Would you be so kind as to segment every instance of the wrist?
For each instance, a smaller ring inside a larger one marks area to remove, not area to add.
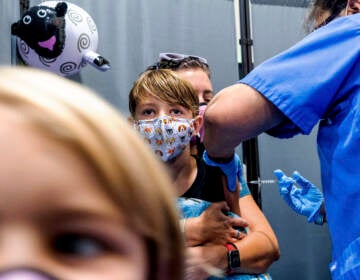
[[[203,229],[202,228],[202,223],[199,217],[195,217],[191,218],[187,218],[186,221],[184,229],[185,231],[185,237],[186,245],[189,246],[197,246],[204,243],[203,237],[202,234]]]
[[[315,218],[314,223],[318,225],[323,225],[326,221],[326,213],[324,205],[324,204],[323,202],[316,217]]]
[[[231,154],[231,155],[223,157],[219,157],[211,156],[207,153],[208,158],[212,161],[216,163],[223,164],[224,164],[228,163],[232,161],[234,157],[234,150]]]
[[[227,250],[227,256],[228,264],[227,273],[230,274],[236,273],[240,272],[241,261],[240,260],[240,253],[238,249],[234,243],[226,243],[225,246]]]
[[[185,226],[187,219],[185,218],[182,219],[181,218],[179,222],[180,228],[181,233],[185,236],[183,237],[186,237],[185,232]]]
[[[319,213],[319,216],[318,214],[314,221],[315,224],[319,225],[323,225],[324,223],[324,215],[323,215]]]

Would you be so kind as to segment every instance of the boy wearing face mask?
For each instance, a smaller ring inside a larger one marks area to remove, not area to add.
[[[135,83],[130,92],[129,99],[129,107],[133,121],[133,126],[143,137],[150,145],[152,149],[166,165],[169,169],[178,192],[179,196],[198,198],[214,202],[226,200],[223,192],[220,169],[204,165],[202,159],[192,156],[190,152],[190,141],[193,135],[197,134],[202,124],[202,116],[199,116],[199,102],[196,94],[189,83],[181,79],[173,71],[162,69],[160,70],[150,70],[143,73]],[[232,211],[239,214],[239,205],[234,205]]]
[[[213,87],[211,81],[211,71],[207,59],[197,56],[178,53],[160,53],[158,60],[156,63],[148,67],[147,70],[162,69],[169,69],[175,71],[178,75],[181,78],[188,81],[192,86],[197,94],[199,101],[199,115],[203,116],[208,102],[213,98]],[[203,143],[204,127],[201,126],[198,134],[193,136],[191,142],[191,153],[200,157],[203,155],[204,147]]]
[[[223,182],[223,174],[219,168],[206,165],[202,159],[191,155],[190,148],[190,139],[197,134],[202,124],[202,118],[199,114],[199,101],[196,93],[190,83],[182,79],[173,71],[166,69],[156,69],[143,72],[131,89],[129,96],[129,108],[134,128],[139,132],[152,149],[167,166],[179,197],[192,198],[197,198],[213,202],[199,217],[187,219],[183,225],[186,243],[193,250],[205,250],[195,252],[196,256],[201,256],[204,262],[231,274],[235,272],[228,270],[229,266],[225,244],[231,243],[244,250],[239,260],[239,265],[236,272],[255,273],[264,273],[269,265],[278,258],[279,251],[275,235],[270,226],[252,198],[246,184],[240,189],[239,185],[234,193],[230,193]],[[192,268],[192,276],[203,279],[210,275]],[[236,218],[225,215],[224,213],[229,210],[246,218]],[[249,226],[248,236],[240,232],[236,227],[244,227]],[[260,228],[265,234],[252,234]],[[246,208],[242,211],[243,207],[239,201],[243,201]],[[245,239],[246,243],[238,243]]]

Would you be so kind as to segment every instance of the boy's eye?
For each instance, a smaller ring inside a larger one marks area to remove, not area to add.
[[[153,109],[146,109],[142,111],[142,115],[147,116],[149,116],[155,113]]]
[[[85,258],[95,257],[100,255],[109,250],[108,246],[103,242],[94,237],[88,236],[84,234],[71,233],[67,234],[63,234],[56,236],[53,241],[53,249],[58,253],[63,254],[61,255],[77,256]]]
[[[181,115],[182,113],[180,110],[176,109],[172,109],[171,111],[171,115]]]

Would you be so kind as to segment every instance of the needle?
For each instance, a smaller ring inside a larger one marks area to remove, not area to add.
[[[251,184],[255,184],[259,185],[266,184],[270,184],[277,183],[277,181],[275,180],[270,179],[266,180],[261,180],[259,177],[258,180],[253,180],[247,183]]]

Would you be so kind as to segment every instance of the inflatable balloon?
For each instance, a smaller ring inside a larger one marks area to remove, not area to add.
[[[38,5],[29,8],[18,21],[12,24],[11,29],[11,34],[17,36],[17,47],[20,55],[25,64],[34,67],[45,69],[56,73],[63,76],[70,76],[79,72],[81,68],[88,64],[102,71],[110,69],[110,62],[97,53],[98,41],[98,31],[95,23],[89,14],[81,8],[69,2],[49,1],[45,1]]]

